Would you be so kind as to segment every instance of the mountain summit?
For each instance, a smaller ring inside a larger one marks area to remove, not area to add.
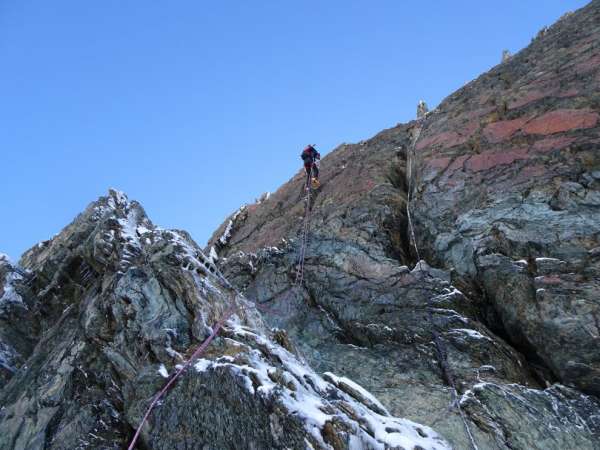
[[[596,0],[540,32],[528,47],[454,93],[431,112],[421,106],[418,120],[391,128],[360,144],[344,144],[322,159],[319,189],[306,191],[302,170],[276,192],[231,214],[202,250],[185,231],[162,229],[151,222],[140,204],[114,189],[92,204],[58,235],[28,250],[17,264],[0,255],[0,449],[126,449],[155,396],[206,339],[220,333],[155,404],[136,444],[139,449],[600,449],[600,51],[600,0]]]

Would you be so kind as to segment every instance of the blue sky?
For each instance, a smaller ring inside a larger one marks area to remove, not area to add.
[[[267,191],[273,191],[300,168],[299,152],[306,143],[316,143],[324,154],[339,144],[368,138],[382,129],[412,119],[420,97],[433,106],[462,85],[499,62],[503,48],[515,52],[527,45],[541,27],[552,23],[565,12],[586,5],[586,1],[569,0],[437,1],[217,1],[51,1],[1,0],[0,9],[0,250],[16,259],[26,249],[58,232],[92,201],[114,186],[141,202],[156,225],[186,229],[202,245],[229,213]]]

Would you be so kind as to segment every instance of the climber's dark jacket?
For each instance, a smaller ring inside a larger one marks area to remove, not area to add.
[[[308,145],[302,152],[301,157],[304,162],[304,167],[308,176],[311,172],[312,168],[312,173],[314,178],[318,178],[319,172],[317,165],[315,163],[316,160],[320,160],[320,153],[316,151],[316,150],[312,145]]]

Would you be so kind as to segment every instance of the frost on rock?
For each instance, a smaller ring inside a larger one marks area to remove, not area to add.
[[[246,208],[245,204],[233,214],[221,236],[219,237],[218,241],[221,246],[225,246],[229,242],[235,222],[240,215]]]
[[[242,385],[252,395],[273,400],[291,416],[300,419],[312,442],[312,447],[330,448],[324,438],[324,429],[336,429],[336,424],[342,424],[338,437],[346,441],[349,448],[385,449],[390,448],[418,448],[434,450],[449,449],[449,445],[432,429],[405,419],[390,417],[388,412],[374,396],[351,380],[328,373],[322,378],[301,362],[291,353],[264,337],[238,325],[228,331],[227,345],[234,345],[238,350],[235,357],[225,356],[213,360],[199,359],[194,366],[198,373],[209,373],[216,370],[225,370],[242,379]]]

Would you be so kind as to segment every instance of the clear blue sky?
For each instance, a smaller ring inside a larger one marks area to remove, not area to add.
[[[0,13],[0,250],[15,258],[32,245],[57,233],[93,200],[114,186],[141,202],[156,225],[187,229],[201,245],[229,213],[267,191],[273,191],[300,168],[299,152],[306,143],[316,143],[324,154],[343,142],[355,142],[414,117],[417,102],[421,97],[433,107],[457,88],[499,62],[503,48],[515,52],[527,45],[541,27],[552,23],[565,12],[587,4],[581,0],[540,0],[338,1],[123,1],[1,0]]]

